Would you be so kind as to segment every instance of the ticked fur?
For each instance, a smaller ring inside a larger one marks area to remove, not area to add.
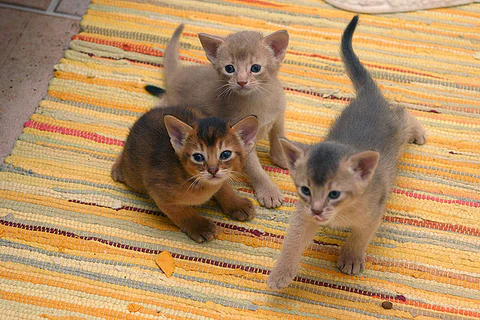
[[[191,206],[202,204],[214,196],[226,214],[240,220],[253,219],[255,212],[254,207],[248,199],[239,197],[227,181],[242,171],[248,153],[254,144],[259,125],[255,116],[248,116],[233,125],[226,121],[211,117],[204,117],[196,108],[180,107],[154,108],[144,115],[133,125],[126,142],[124,149],[117,159],[112,169],[112,176],[115,181],[124,182],[135,191],[148,194],[162,211],[183,231],[197,242],[213,239],[216,233],[216,225],[211,221],[199,215]]]
[[[358,274],[365,266],[365,254],[367,247],[381,220],[387,196],[396,176],[396,166],[404,145],[408,142],[425,143],[425,133],[421,124],[402,107],[393,107],[388,104],[368,72],[362,65],[353,51],[351,41],[359,17],[355,16],[345,30],[342,39],[341,47],[342,59],[356,91],[356,98],[345,108],[332,127],[324,142],[311,146],[291,142],[285,139],[282,143],[292,177],[297,187],[300,200],[297,211],[292,217],[283,245],[282,252],[267,282],[271,288],[282,288],[288,285],[296,274],[300,264],[300,258],[305,247],[314,237],[318,226],[341,227],[351,228],[352,232],[342,249],[338,262],[340,270],[348,274]]]
[[[283,87],[277,78],[278,69],[285,55],[289,37],[286,31],[278,31],[266,36],[254,31],[243,31],[223,37],[202,33],[198,35],[207,57],[212,64],[204,66],[181,66],[178,59],[179,39],[184,27],[180,25],[175,31],[166,49],[164,63],[165,69],[166,91],[160,102],[160,106],[177,105],[194,105],[207,115],[236,122],[248,115],[255,115],[259,122],[258,138],[264,138],[268,133],[270,142],[270,158],[277,165],[286,169],[286,164],[280,144],[279,138],[285,135],[284,128],[284,113],[286,102]],[[251,181],[260,203],[267,207],[277,207],[283,202],[283,195],[262,168],[255,151],[248,154],[247,162],[244,170]]]

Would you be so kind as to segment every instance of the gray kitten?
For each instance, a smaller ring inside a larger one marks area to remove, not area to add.
[[[351,234],[342,249],[337,265],[343,273],[356,274],[365,267],[366,250],[370,241],[381,221],[386,200],[396,175],[396,166],[405,143],[410,142],[423,145],[426,140],[425,132],[421,124],[402,107],[393,107],[389,105],[368,72],[362,65],[352,48],[352,39],[359,17],[355,16],[345,30],[341,41],[341,55],[348,74],[356,90],[356,97],[337,119],[324,142],[311,146],[294,143],[284,139],[282,145],[292,177],[296,185],[301,200],[295,213],[292,217],[283,245],[282,252],[268,280],[269,287],[275,289],[286,287],[297,273],[304,248],[312,241],[319,226],[340,227],[351,227]]]

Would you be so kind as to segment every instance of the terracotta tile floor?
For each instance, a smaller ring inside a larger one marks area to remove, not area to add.
[[[33,113],[42,97],[46,94],[49,80],[53,77],[53,66],[59,62],[73,35],[79,32],[79,25],[81,17],[87,10],[90,0],[0,0],[0,143],[0,162],[4,161],[5,157],[9,155],[17,138],[23,129],[23,125]]]

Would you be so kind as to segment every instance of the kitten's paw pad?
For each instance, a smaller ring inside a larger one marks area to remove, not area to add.
[[[278,207],[283,203],[284,199],[284,197],[279,188],[275,185],[271,186],[273,187],[261,188],[255,189],[257,199],[261,205],[267,208],[274,208]]]
[[[351,275],[355,275],[364,270],[366,261],[365,254],[359,255],[354,253],[346,252],[342,251],[342,252],[338,260],[337,265],[342,272]]]
[[[185,230],[186,234],[195,241],[199,243],[204,243],[202,242],[213,240],[217,234],[217,226],[211,221],[207,219],[203,219],[205,220],[196,221],[193,227],[189,230]]]
[[[235,208],[231,209],[228,213],[229,216],[240,221],[245,221],[253,219],[255,215],[255,208],[251,201],[245,198],[243,198],[241,204],[240,202],[237,208]]]
[[[291,283],[295,276],[297,271],[291,268],[274,268],[272,272],[270,274],[267,281],[268,287],[274,290],[277,290],[282,289],[286,287]]]
[[[287,160],[283,153],[284,152],[270,152],[269,157],[270,155],[270,158],[275,165],[281,168],[285,169],[289,168],[287,166]]]
[[[119,166],[116,166],[114,165],[111,170],[111,176],[114,181],[119,182],[125,182],[124,177],[121,170]]]

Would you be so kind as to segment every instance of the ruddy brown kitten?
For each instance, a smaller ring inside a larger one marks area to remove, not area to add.
[[[203,204],[213,196],[227,215],[242,221],[253,219],[255,211],[251,201],[238,195],[227,181],[233,175],[242,171],[249,150],[253,148],[258,127],[258,122],[255,116],[248,116],[231,126],[229,122],[213,117],[205,118],[196,108],[180,107],[153,108],[141,117],[133,126],[128,136],[124,149],[115,162],[111,174],[115,181],[125,183],[137,192],[146,193],[153,199],[161,211],[167,215],[180,229],[197,242],[213,239],[217,232],[216,225],[196,212],[191,206]]]
[[[256,115],[260,125],[258,138],[264,138],[268,132],[270,143],[270,157],[276,165],[286,169],[287,164],[281,148],[279,137],[285,136],[284,127],[284,113],[286,102],[283,87],[277,78],[277,72],[285,55],[289,37],[287,31],[278,31],[264,37],[261,33],[253,31],[244,31],[229,35],[224,38],[202,33],[198,35],[201,43],[211,64],[204,66],[190,66],[180,67],[178,59],[179,38],[185,26],[180,25],[175,31],[166,49],[164,62],[166,85],[166,93],[162,97],[160,106],[183,104],[196,106],[205,114],[236,122],[248,115]],[[255,152],[250,152],[244,169],[252,184],[260,204],[269,208],[281,205],[283,196],[280,190],[264,171]]]
[[[338,261],[340,270],[348,274],[358,274],[365,266],[366,250],[370,241],[381,221],[386,200],[396,175],[396,166],[404,145],[408,142],[423,144],[427,139],[422,125],[402,107],[393,107],[388,104],[370,75],[360,62],[352,49],[352,38],[359,16],[355,16],[347,27],[342,38],[341,51],[346,70],[354,85],[357,96],[343,111],[334,124],[324,142],[311,146],[293,143],[287,140],[282,140],[282,145],[289,164],[291,175],[297,188],[300,200],[296,213],[292,217],[283,245],[281,254],[268,280],[269,287],[276,289],[287,287],[298,271],[302,253],[306,245],[312,241],[319,226],[342,227],[351,228],[351,234],[342,249]]]

